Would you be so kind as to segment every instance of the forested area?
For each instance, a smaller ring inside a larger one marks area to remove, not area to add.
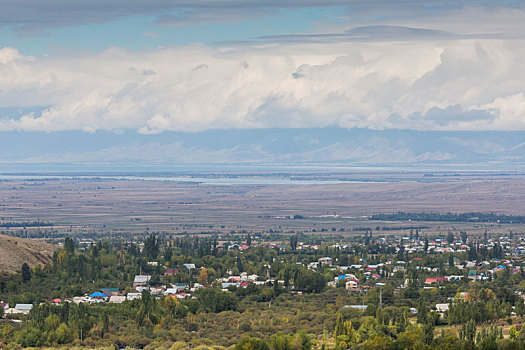
[[[421,221],[436,222],[434,221],[443,222],[476,222],[493,223],[520,224],[525,223],[525,216],[519,216],[507,215],[492,213],[470,212],[472,213],[423,213],[398,212],[390,214],[375,214],[370,216],[370,220],[391,221]]]

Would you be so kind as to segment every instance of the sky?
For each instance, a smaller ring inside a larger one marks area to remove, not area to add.
[[[252,0],[68,0],[0,0],[0,134],[15,133],[21,143],[36,132],[56,134],[67,132],[154,135],[165,133],[201,133],[213,130],[249,130],[334,128],[366,130],[411,130],[419,132],[524,132],[525,128],[525,1],[419,0],[323,0],[256,1]]]

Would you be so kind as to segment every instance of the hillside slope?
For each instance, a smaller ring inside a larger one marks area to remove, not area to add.
[[[52,260],[53,253],[57,247],[51,244],[45,243],[40,241],[13,237],[10,236],[0,235],[0,272],[16,272],[20,271],[23,264],[26,263],[31,267],[38,265],[44,265],[50,263]]]

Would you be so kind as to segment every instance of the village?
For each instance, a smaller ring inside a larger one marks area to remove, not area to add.
[[[326,288],[343,288],[350,294],[362,295],[375,288],[400,281],[401,283],[392,286],[397,295],[412,284],[423,290],[433,290],[457,283],[492,281],[499,273],[505,273],[510,277],[524,275],[522,254],[525,250],[525,240],[519,236],[488,238],[485,243],[468,243],[466,234],[431,239],[414,236],[411,231],[410,236],[394,237],[366,238],[371,252],[364,254],[355,252],[356,243],[309,244],[304,242],[295,242],[295,248],[285,243],[253,241],[217,245],[217,249],[221,248],[239,255],[259,247],[282,253],[293,251],[298,254],[307,254],[308,261],[295,263],[312,271],[322,271],[325,275],[332,276],[326,282]],[[65,303],[86,304],[114,303],[118,304],[142,298],[144,291],[156,298],[167,297],[179,299],[195,299],[195,292],[201,289],[216,287],[224,291],[234,291],[238,288],[247,288],[251,286],[270,286],[277,285],[288,288],[291,293],[302,294],[302,290],[296,288],[293,281],[270,276],[271,265],[267,263],[263,266],[267,274],[261,275],[244,271],[236,274],[230,269],[225,270],[224,275],[209,279],[206,270],[212,267],[193,263],[184,263],[174,267],[159,255],[160,259],[146,262],[148,269],[154,273],[135,275],[131,284],[124,289],[112,287],[102,287],[85,294],[61,299],[57,297],[45,302],[57,305]],[[469,291],[462,291],[430,306],[444,317],[451,303],[459,299],[463,301],[469,300]],[[0,302],[6,316],[28,315],[34,304],[18,303],[10,306],[7,302]],[[440,257],[439,264],[434,260],[425,266],[423,256]],[[417,281],[410,281],[409,266],[418,273]],[[519,283],[520,288],[512,291],[518,295],[523,296],[525,283]],[[188,280],[184,282],[173,282],[182,271]],[[346,305],[345,307],[365,310],[367,305]],[[332,256],[316,257],[325,252],[338,252]],[[206,273],[206,278],[193,278],[201,272]],[[82,245],[86,246],[94,242],[82,241]],[[154,283],[153,278],[155,272],[159,275]],[[411,308],[411,313],[417,313],[417,308]],[[446,265],[441,258],[446,255]],[[472,254],[473,248],[478,253]]]

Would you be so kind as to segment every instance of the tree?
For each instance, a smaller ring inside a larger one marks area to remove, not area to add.
[[[301,331],[300,331],[293,337],[292,342],[292,348],[295,350],[311,350],[312,348],[312,342],[310,336],[306,333],[307,332],[303,330]]]
[[[288,289],[290,285],[290,272],[288,268],[285,268],[283,279],[284,279],[284,285],[285,289]]]
[[[365,318],[365,319],[362,323],[357,332],[360,340],[366,340],[377,334],[376,330],[378,327],[378,323],[377,321],[374,317],[370,316]]]
[[[29,265],[26,263],[25,262],[22,266],[22,270],[21,275],[22,273],[22,279],[23,283],[26,283],[30,281],[31,279],[31,271]]]
[[[468,254],[467,256],[469,261],[476,261],[477,259],[477,252],[476,247],[474,244],[470,243],[469,245]],[[495,251],[497,250],[496,245],[497,247],[497,243],[493,249],[493,251]]]
[[[16,341],[23,347],[36,347],[41,346],[43,342],[43,338],[42,333],[39,328],[29,326],[24,328],[21,332],[17,334]]]
[[[197,299],[199,302],[201,311],[208,312],[212,312],[216,313],[229,310],[236,310],[238,301],[237,297],[233,293],[229,292],[224,292],[214,288],[205,288],[200,291],[197,295]]]
[[[358,338],[357,333],[354,329],[350,321],[344,321],[342,314],[338,313],[334,332],[334,336],[336,343],[336,348],[337,350],[353,348],[354,345],[358,342]]]
[[[69,256],[74,254],[75,245],[73,239],[69,237],[66,237],[64,240],[64,248]]]
[[[199,273],[198,282],[203,285],[207,285],[208,283],[209,276],[209,272],[207,268],[202,268]]]
[[[153,260],[157,258],[159,251],[159,243],[155,237],[156,236],[150,236],[144,240],[144,251],[143,249],[144,254],[149,260]]]
[[[517,330],[515,325],[514,325],[510,327],[509,332],[509,336],[511,340],[516,340],[517,337],[519,333]]]
[[[468,236],[466,231],[461,231],[461,234],[460,232],[462,243],[465,244],[467,242]],[[485,239],[486,241],[486,238]]]
[[[344,334],[344,321],[343,317],[341,313],[338,313],[337,315],[334,333],[334,338],[337,339],[337,337],[343,334]]]
[[[371,338],[364,343],[362,349],[365,350],[387,350],[392,349],[392,343],[389,337],[379,334],[377,334]]]
[[[169,247],[164,250],[164,259],[168,262],[170,262],[172,258],[173,254],[173,252],[172,248]]]
[[[453,243],[455,238],[453,233],[452,232],[448,232],[447,236],[447,240],[449,244],[452,244]]]
[[[245,335],[235,347],[234,349],[237,350],[269,350],[268,346],[265,342],[260,339],[252,337],[246,336]]]
[[[237,263],[237,267],[239,271],[240,272],[244,272],[245,270],[244,271],[244,266],[242,258],[239,256],[237,256],[236,263]]]
[[[62,344],[67,344],[73,341],[74,339],[74,335],[73,330],[68,327],[65,323],[61,323],[56,330],[57,343]]]
[[[298,242],[298,236],[296,235],[294,235],[290,237],[290,245],[292,250],[296,250]]]
[[[311,270],[298,270],[296,276],[294,280],[294,285],[296,289],[305,292],[309,293],[314,292],[319,292],[323,290],[326,286],[326,282],[322,274]]]
[[[521,297],[516,301],[515,306],[515,311],[517,315],[521,317],[524,315],[525,315],[525,305],[524,301]]]
[[[273,350],[292,350],[291,337],[288,335],[284,334],[280,331],[279,333],[272,335],[270,339],[270,348]]]
[[[430,309],[429,310],[428,303],[424,300],[422,296],[419,300],[418,310],[417,317],[417,322],[421,324],[426,324],[428,321]]]
[[[434,338],[434,325],[432,322],[428,322],[427,324],[423,326],[424,338],[425,345],[426,344],[430,346]]]
[[[419,325],[410,325],[405,332],[399,334],[397,341],[398,348],[403,349],[414,349],[421,348],[422,342],[426,337],[424,332]]]
[[[473,344],[476,337],[476,325],[475,320],[471,319],[465,324],[464,324],[460,333],[461,334],[462,334],[463,339],[467,341],[469,343]]]

